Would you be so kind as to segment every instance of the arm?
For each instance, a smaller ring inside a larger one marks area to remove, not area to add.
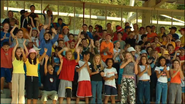
[[[180,70],[179,70],[174,73],[173,74],[173,69],[172,69],[169,71],[171,78],[174,78]]]
[[[43,14],[45,14],[45,10],[49,7],[49,4],[48,4],[43,11]]]
[[[161,72],[160,74],[159,71],[156,71],[156,75],[158,79],[163,73]]]
[[[107,53],[110,55],[113,55],[114,54],[113,50],[114,46],[115,45],[111,44],[110,48]]]
[[[91,72],[90,76],[91,75],[94,75],[99,73],[99,70],[95,71],[97,72]]]
[[[23,49],[21,47],[21,51],[23,56],[23,61],[26,62],[27,60],[27,58],[25,54]]]
[[[77,55],[77,59],[75,60],[77,64],[79,62],[80,58],[80,52],[79,54],[80,50],[79,48],[76,49]]]
[[[89,63],[87,62],[85,62],[84,65],[77,69],[76,68],[76,72],[81,72],[79,71]]]
[[[77,49],[81,41],[81,38],[79,38],[77,43],[75,47],[75,49]]]
[[[136,62],[134,60],[134,67],[135,65],[134,71],[137,76],[138,73],[138,66]]]
[[[29,17],[31,21],[31,26],[34,27],[35,27],[33,20],[33,19],[30,15]]]
[[[50,57],[46,56],[45,59],[44,72],[45,75],[47,75],[47,68],[48,58]]]
[[[6,37],[6,32],[3,37],[2,39],[1,37],[1,41],[3,41]],[[2,34],[1,33],[1,35],[2,35]]]
[[[48,49],[44,48],[44,52],[40,58],[39,56],[39,61],[40,63],[42,59],[46,56],[47,50]]]
[[[180,68],[180,75],[181,79],[184,79],[184,76],[182,70]]]
[[[92,72],[90,69],[88,62],[87,63],[87,69],[89,73],[90,76]]]
[[[14,33],[13,33],[16,27],[18,27],[18,25],[15,25],[11,31],[10,30],[10,35],[11,33],[12,38],[16,38],[15,37]]]
[[[120,67],[121,70],[123,68],[132,61],[128,60],[127,62],[123,62],[121,66]]]
[[[30,26],[30,34],[29,34],[31,38],[32,34],[32,26]]]
[[[52,31],[55,35],[53,39],[51,41],[53,45],[57,40],[58,38],[58,35],[55,29],[53,28],[51,29]]]
[[[71,23],[71,17],[68,18],[70,19],[68,24],[67,25],[68,27]]]
[[[60,61],[61,62],[58,72],[57,70],[57,75],[59,75],[62,69],[63,63],[63,58],[61,58]]]
[[[138,76],[140,77],[147,71],[147,67],[145,65],[145,71],[144,69],[141,73],[140,67],[138,65]]]
[[[49,26],[48,25],[44,25],[44,26],[39,35],[39,39],[41,42],[44,38],[45,29]]]
[[[25,56],[27,57],[29,53],[27,48],[25,44],[26,42],[26,38],[23,43],[24,48],[26,53]]]
[[[16,40],[16,44],[13,49],[12,54],[12,62],[15,58],[15,51],[17,48],[19,43],[18,42],[17,38],[15,38]]]

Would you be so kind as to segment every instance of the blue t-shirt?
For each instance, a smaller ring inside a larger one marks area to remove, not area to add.
[[[2,41],[1,42],[1,48],[4,42],[9,42],[10,33],[6,33],[6,38]],[[1,40],[4,36],[5,34],[2,30],[1,33]]]
[[[89,38],[93,39],[93,34],[92,36],[91,32],[87,32],[87,33],[89,37]]]
[[[44,90],[47,91],[56,91],[57,90],[56,86],[57,82],[56,84],[57,78],[57,73],[54,71],[52,75],[50,73],[49,75],[49,71],[44,77]]]

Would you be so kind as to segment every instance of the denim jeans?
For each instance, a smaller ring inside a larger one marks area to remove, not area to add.
[[[161,94],[162,96],[162,104],[166,104],[167,102],[167,97],[168,87],[167,83],[165,83],[157,82],[156,89],[156,104],[160,104]]]
[[[150,104],[150,82],[148,81],[139,81],[137,88],[138,86],[138,104],[143,104],[143,96],[145,100],[145,104]]]
[[[92,91],[92,98],[90,103],[92,104],[96,104],[96,94],[97,96],[97,104],[102,104],[102,81],[91,81]]]

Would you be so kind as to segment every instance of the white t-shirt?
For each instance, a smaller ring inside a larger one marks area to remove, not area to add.
[[[117,70],[113,67],[111,69],[105,68],[104,71],[104,77],[105,77],[109,78],[116,75],[117,74]],[[105,85],[108,85],[116,88],[116,84],[115,79],[111,80],[107,80],[105,81]]]
[[[40,47],[39,46],[39,42],[38,38],[32,37],[31,38],[32,42],[36,42],[37,47]],[[32,46],[36,47],[35,45]]]
[[[150,80],[150,75],[149,77],[147,70],[140,78],[139,76],[139,80]],[[141,72],[145,70],[145,66],[143,65],[139,65],[140,69]],[[149,64],[148,67],[149,69]]]
[[[169,82],[168,81],[167,74],[165,73],[163,74],[158,78],[158,82],[165,83]],[[161,67],[157,67],[156,66],[155,71],[158,71],[160,73],[163,71],[164,67],[160,66]],[[170,67],[169,69],[169,65],[167,68],[167,71],[169,71]]]
[[[80,71],[79,73],[78,71],[78,76],[79,74],[78,78],[78,82],[81,81],[90,81],[90,76],[88,71],[87,66],[84,66]],[[85,62],[80,60],[78,63],[78,66],[75,67],[79,68],[82,67],[85,63]],[[90,68],[91,70],[91,67],[90,67],[91,63],[89,61],[88,64]]]

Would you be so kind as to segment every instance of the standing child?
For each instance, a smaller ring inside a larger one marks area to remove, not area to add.
[[[25,83],[25,76],[24,65],[24,61],[25,63],[27,59],[23,49],[19,47],[16,46],[18,46],[18,42],[17,38],[15,38],[16,40],[16,44],[13,50],[12,55],[13,72],[12,81],[12,87],[13,85],[12,92],[12,102],[10,103],[15,104],[19,104],[17,103],[21,104],[20,103],[22,104],[25,103],[24,91]],[[27,51],[26,45],[25,44],[26,40],[25,39],[23,44],[26,51]]]
[[[112,58],[108,58],[106,61],[106,63],[108,67],[104,69],[104,73],[105,87],[105,99],[104,103],[107,104],[108,104],[109,97],[111,96],[111,103],[114,104],[115,104],[115,97],[117,94],[116,84],[115,79],[119,78],[118,77],[116,69],[113,67],[112,68],[114,61]]]
[[[92,95],[91,88],[90,76],[91,72],[89,65],[92,65],[90,64],[92,63],[88,62],[90,57],[90,53],[86,51],[85,53],[84,51],[83,57],[83,61],[80,60],[78,63],[79,67],[78,65],[76,71],[77,71],[79,76],[78,79],[78,84],[77,95],[76,104],[78,104],[80,99],[81,98],[85,98],[85,100],[86,104],[90,103],[89,102],[89,97],[93,96]]]
[[[37,54],[36,50],[32,48],[32,49],[29,50],[29,53],[28,58],[25,63],[26,65],[27,72],[26,75],[26,88],[27,100],[27,104],[31,104],[31,99],[33,99],[33,104],[36,104],[37,102],[39,89],[39,85],[38,70],[38,65],[45,56],[47,52],[47,50],[48,49],[44,48],[44,52],[43,55],[38,58],[37,59]]]
[[[121,103],[123,104],[127,103],[128,96],[129,98],[129,103],[131,104],[135,104],[136,101],[135,100],[136,96],[135,98],[136,94],[135,87],[135,75],[139,74],[138,73],[138,68],[137,70],[138,65],[137,64],[134,60],[134,58],[131,53],[127,52],[125,55],[125,57],[123,63],[120,67],[120,68],[124,68],[123,74],[121,75],[123,75],[121,83],[121,94],[122,92]]]
[[[45,79],[44,77],[45,81],[44,82],[44,89],[41,100],[43,103],[44,104],[46,104],[47,100],[48,96],[49,97],[53,100],[53,104],[56,104],[56,102],[58,98],[57,93],[57,88],[56,90],[57,86],[56,87],[57,83],[57,74],[58,76],[60,72],[62,67],[63,61],[61,58],[60,63],[61,63],[58,71],[56,73],[54,70],[51,64],[47,64],[48,62],[49,57],[47,55],[45,58],[46,60],[44,68]]]
[[[92,92],[92,96],[91,103],[94,104],[96,103],[96,94],[97,96],[97,102],[98,104],[102,104],[102,84],[103,86],[102,82],[103,72],[104,67],[102,63],[101,56],[98,54],[94,56],[93,61],[92,67],[91,80]]]
[[[184,78],[183,73],[181,69],[180,61],[178,60],[173,60],[172,65],[172,69],[170,71],[171,80],[170,83],[171,81],[169,88],[169,103],[172,104],[176,103],[177,104],[181,104],[182,100],[181,96],[182,96],[181,82],[181,78],[182,79]]]
[[[9,28],[10,27],[8,23],[4,23],[3,26],[3,31],[1,31],[1,48],[4,42],[9,42],[10,33],[8,32]]]
[[[145,98],[145,102],[146,104],[150,104],[150,84],[151,68],[149,64],[148,66],[148,63],[147,56],[142,56],[140,60],[140,64],[138,68],[138,70],[139,82],[137,88],[138,86],[138,102],[139,104],[143,104],[143,97]]]
[[[75,68],[80,58],[79,54],[79,50],[77,47],[76,51],[78,55],[77,59],[76,60],[72,60],[72,51],[68,49],[70,48],[65,47],[63,49],[58,52],[58,55],[60,59],[63,58],[63,64],[60,75],[59,76],[60,82],[58,91],[59,103],[60,104],[62,104],[63,100],[63,99],[66,95],[67,99],[67,104],[70,104],[72,93],[72,81],[74,80],[74,76]],[[64,57],[60,54],[64,51],[66,51],[66,57]]]
[[[162,104],[166,104],[167,102],[167,98],[168,86],[167,81],[168,83],[169,73],[169,66],[166,66],[166,58],[162,56],[160,57],[159,58],[159,64],[155,69],[156,75],[158,79],[156,87],[156,104],[159,104],[161,99],[161,95],[162,97]]]

